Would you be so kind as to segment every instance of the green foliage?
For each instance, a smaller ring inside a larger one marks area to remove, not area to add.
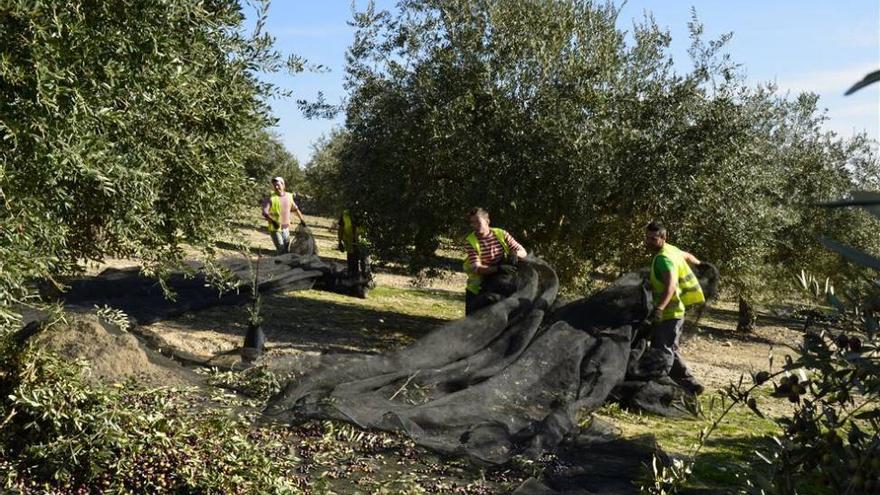
[[[822,486],[830,493],[874,493],[880,490],[880,367],[876,359],[880,350],[880,327],[876,321],[880,312],[880,284],[876,280],[845,278],[845,294],[836,294],[826,280],[825,289],[821,290],[817,281],[810,282],[803,271],[798,282],[824,307],[831,306],[831,310],[817,308],[808,318],[803,342],[796,360],[786,362],[784,370],[800,370],[801,375],[784,376],[774,388],[776,394],[796,404],[793,415],[779,420],[785,434],[776,441],[776,448],[764,459],[775,468],[773,479],[768,483],[755,485],[756,490],[769,489],[781,494],[795,494],[806,484]],[[880,270],[877,257],[830,239],[821,239],[824,246],[858,265]],[[861,206],[870,210],[878,198],[876,194],[860,193]],[[829,206],[847,206],[851,201],[841,201]],[[835,325],[835,331],[831,330],[829,321]]]
[[[830,493],[873,493],[880,471],[880,400],[880,374],[876,359],[879,342],[875,334],[868,336],[854,329],[836,335],[822,330],[807,332],[798,358],[784,367],[789,370],[804,370],[807,378],[795,375],[784,377],[775,387],[775,393],[797,404],[792,416],[779,420],[785,431],[777,441],[776,448],[765,458],[775,469],[771,487],[779,494],[794,494],[806,484],[826,486]]]
[[[696,18],[691,24],[693,70],[682,74],[673,72],[669,35],[649,16],[635,23],[628,34],[618,28],[618,8],[589,2],[533,2],[409,0],[396,15],[369,9],[354,16],[358,31],[349,53],[348,82],[352,90],[347,110],[347,140],[337,177],[346,197],[361,199],[368,231],[381,257],[407,261],[417,267],[433,254],[440,236],[463,237],[467,227],[463,214],[471,205],[482,205],[492,213],[492,220],[554,264],[563,282],[569,284],[595,269],[619,270],[645,264],[641,229],[651,219],[663,220],[670,229],[672,241],[719,265],[729,285],[748,297],[764,294],[772,282],[786,280],[804,258],[831,271],[839,265],[810,241],[811,234],[831,228],[866,248],[879,242],[861,219],[849,213],[805,211],[800,205],[841,194],[863,178],[877,178],[877,161],[864,137],[846,143],[821,130],[822,116],[814,94],[782,99],[772,86],[749,87],[723,49],[730,35],[706,42]]]
[[[240,392],[264,402],[282,390],[283,384],[287,382],[264,366],[254,366],[241,371],[222,371],[215,369],[208,370],[210,384]]]
[[[271,48],[273,39],[262,31],[266,2],[259,2],[263,12],[252,37],[242,32],[244,18],[238,0],[163,2],[116,0],[104,2],[75,1],[63,3],[19,1],[6,2],[0,14],[0,201],[4,202],[0,212],[0,318],[15,318],[15,307],[32,299],[28,281],[75,271],[82,260],[100,260],[106,255],[138,257],[148,264],[180,259],[182,242],[208,249],[236,212],[247,186],[244,165],[265,140],[264,130],[272,121],[265,98],[277,93],[275,87],[258,81],[255,74],[283,69],[286,62]],[[295,57],[286,64],[297,70]]]
[[[786,372],[781,371],[774,375],[765,371],[754,374],[752,382],[746,382],[745,377],[741,375],[739,381],[722,388],[718,396],[713,396],[705,409],[699,399],[693,403],[693,412],[703,417],[709,424],[699,430],[699,435],[685,459],[673,458],[668,462],[664,462],[655,455],[651,467],[648,480],[641,484],[639,491],[653,495],[669,495],[681,493],[688,484],[692,483],[700,453],[711,444],[710,437],[724,429],[726,423],[734,421],[736,408],[748,409],[757,414],[764,423],[768,422],[758,408],[756,397],[761,386],[770,379]],[[745,425],[739,424],[734,428],[738,434],[748,436],[751,432],[742,430]],[[766,424],[756,423],[749,427],[767,430]],[[722,466],[715,465],[707,469],[718,477],[717,469]],[[759,475],[757,471],[751,470],[751,479]],[[727,454],[727,462],[733,461]],[[730,479],[725,485],[730,485]]]
[[[117,328],[123,331],[128,331],[132,326],[131,320],[126,313],[121,310],[105,305],[99,306],[95,306],[96,314],[100,319],[113,325]]]
[[[348,200],[342,194],[340,176],[342,153],[348,133],[339,129],[334,129],[328,136],[324,136],[313,145],[313,155],[305,167],[306,194],[314,199],[310,206],[313,212],[335,218],[339,215]]]
[[[296,458],[287,454],[283,445],[259,441],[267,432],[253,429],[247,418],[222,409],[206,408],[194,390],[167,388],[145,390],[130,383],[110,387],[85,380],[85,363],[68,361],[32,348],[20,350],[4,338],[0,352],[0,466],[2,492],[34,493],[51,488],[53,493],[295,493],[294,478],[285,476],[296,464]]]
[[[286,149],[278,136],[267,131],[261,131],[253,153],[244,164],[244,172],[248,178],[252,180],[253,190],[256,195],[252,204],[266,196],[272,189],[270,181],[272,177],[279,176],[285,179],[286,190],[292,194],[299,193],[303,187],[304,174],[297,159]]]

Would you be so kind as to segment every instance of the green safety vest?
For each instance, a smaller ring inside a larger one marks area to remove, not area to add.
[[[349,210],[345,209],[342,214],[342,225],[339,227],[342,228],[342,239],[345,251],[347,252],[351,252],[355,249],[354,229]]]
[[[267,221],[269,232],[275,232],[280,230],[281,204],[281,196],[277,194],[273,193],[269,199],[270,203],[269,210],[269,216],[280,226],[276,228],[271,224],[273,223]],[[284,195],[290,195],[290,193],[285,191]],[[293,201],[292,195],[290,200]]]
[[[681,250],[666,242],[663,247],[652,260],[650,271],[650,279],[653,295],[653,301],[655,305],[659,303],[665,288],[664,282],[656,276],[655,264],[659,256],[665,256],[673,262],[673,276],[677,277],[677,284],[675,293],[667,306],[663,311],[662,320],[684,319],[685,307],[705,302],[705,298],[697,278],[686,261]]]
[[[475,295],[479,294],[482,280],[482,276],[477,274],[466,255],[463,266],[467,277],[467,282],[466,289]],[[503,229],[497,228],[489,228],[499,241],[504,251],[505,258],[509,255],[510,250],[505,238]],[[471,232],[466,238],[467,243],[476,251],[478,260],[481,254],[480,245],[475,233]]]

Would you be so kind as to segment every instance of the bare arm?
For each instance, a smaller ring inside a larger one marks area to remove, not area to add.
[[[695,266],[701,264],[701,261],[698,259],[692,254],[688,252],[682,252],[683,256],[687,263],[688,263]]]
[[[304,222],[305,224],[305,220],[303,215],[299,209],[297,208],[295,204],[293,206],[293,210],[303,224]]]
[[[294,195],[291,193],[286,193],[290,195],[290,200],[291,210],[295,213],[302,223],[305,223],[305,220],[300,210],[296,204],[294,200]]]
[[[505,231],[504,233],[506,242],[513,248],[513,252],[518,258],[523,259],[527,257],[527,252],[509,233]]]
[[[673,277],[672,272],[668,271],[663,273],[663,282],[665,287],[664,291],[661,295],[660,301],[657,303],[656,308],[662,310],[666,308],[676,291],[677,285],[677,277]]]

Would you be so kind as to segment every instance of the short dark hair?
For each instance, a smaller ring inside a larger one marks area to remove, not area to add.
[[[489,212],[484,209],[480,207],[475,207],[471,209],[470,209],[468,213],[468,218],[470,218],[476,215],[486,219],[490,218],[489,217]]]
[[[646,226],[646,230],[650,232],[658,234],[660,237],[667,238],[667,230],[663,224],[656,221],[652,221]]]

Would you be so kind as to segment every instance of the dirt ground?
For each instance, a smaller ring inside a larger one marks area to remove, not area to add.
[[[365,300],[312,291],[296,291],[268,296],[263,299],[264,330],[267,338],[266,356],[269,361],[301,364],[303,369],[308,368],[322,352],[380,352],[410,343],[446,320],[463,317],[464,273],[449,272],[430,280],[417,280],[396,266],[380,266],[375,269],[376,290]],[[691,325],[681,344],[681,352],[694,373],[711,392],[739,379],[742,374],[767,368],[771,354],[776,369],[799,342],[802,334],[796,321],[776,318],[767,314],[760,314],[754,333],[736,333],[736,304],[722,301],[715,303],[705,311],[695,327]],[[200,362],[220,367],[232,366],[239,361],[238,353],[244,338],[247,314],[244,308],[223,306],[211,308],[137,329],[161,347],[178,351]],[[333,220],[317,217],[307,217],[322,257],[342,261],[345,255],[337,251],[335,226]],[[272,244],[267,234],[256,226],[240,228],[242,239],[259,252],[272,254]],[[89,268],[93,274],[108,266],[121,267],[136,264],[129,260],[109,260],[106,264]],[[220,256],[242,258],[242,253],[226,251]],[[431,305],[437,300],[446,307],[436,310]],[[443,254],[450,257],[461,256],[455,252]],[[410,298],[410,293],[425,297]]]

